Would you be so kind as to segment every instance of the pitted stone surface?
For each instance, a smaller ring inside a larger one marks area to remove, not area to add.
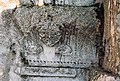
[[[55,0],[55,4],[58,5],[65,5],[78,6],[89,6],[95,4],[95,0]]]
[[[60,55],[56,54],[54,56],[55,51],[55,47],[59,47],[60,43],[64,45],[65,44],[69,45],[72,48],[73,52],[72,57],[76,52],[77,55],[73,57],[77,59],[75,60],[84,59],[80,61],[82,61],[86,60],[87,61],[90,59],[92,60],[95,55],[95,49],[93,45],[95,40],[95,32],[92,31],[95,31],[96,25],[98,22],[96,19],[96,14],[93,7],[84,8],[80,7],[81,8],[75,7],[35,7],[31,8],[21,7],[23,8],[19,8],[14,12],[14,16],[16,19],[16,23],[17,21],[19,25],[22,32],[28,35],[27,37],[32,41],[36,41],[37,45],[38,43],[42,45],[44,50],[44,52],[47,56],[49,53],[53,56],[52,57],[50,61],[52,61],[57,58],[60,57]],[[84,38],[82,37],[87,35],[90,34],[94,34],[89,36],[91,37],[86,37],[85,46],[89,46],[88,47],[89,49],[83,50],[76,50],[78,49],[83,49],[84,47],[82,48],[81,47],[81,42],[79,42],[85,40],[81,38]],[[41,60],[47,60],[48,57],[44,59],[44,54],[42,54],[40,56]],[[48,48],[53,51],[46,52],[48,51],[44,49],[44,48],[48,49]],[[71,56],[67,59],[75,61],[74,60]],[[83,56],[80,57],[82,58],[77,58],[81,56],[78,55],[85,55],[85,57]],[[62,56],[61,59],[66,58],[66,56]],[[92,54],[91,58],[88,56]],[[47,45],[49,47],[47,47],[43,45]],[[82,34],[80,35],[78,37],[78,34]],[[88,52],[87,50],[88,50],[92,50]],[[59,61],[58,59],[55,61]],[[69,60],[65,60],[63,61],[67,61]],[[89,59],[86,58],[89,57]],[[88,45],[86,44],[89,43]],[[87,31],[86,29],[87,27]],[[75,30],[76,32],[75,34]],[[31,35],[31,39],[30,37]],[[24,40],[26,40],[25,38]],[[54,58],[55,56],[56,58]],[[96,59],[95,57],[94,59]],[[91,62],[90,60],[89,62]]]
[[[94,45],[95,45],[95,40],[96,36],[95,35],[96,27],[99,26],[99,22],[96,18],[96,16],[95,7],[72,7],[50,6],[40,7],[36,6],[32,7],[25,6],[21,7],[20,7],[13,10],[9,10],[2,12],[3,29],[8,30],[6,31],[10,33],[5,35],[10,43],[11,44],[7,44],[9,48],[10,53],[15,57],[10,61],[13,65],[11,69],[10,68],[10,73],[11,75],[15,75],[16,74],[17,79],[14,80],[12,76],[11,77],[10,75],[12,81],[16,81],[18,79],[21,81],[25,81],[29,80],[34,81],[34,77],[28,78],[25,79],[27,80],[20,80],[25,78],[23,78],[17,77],[17,73],[19,76],[19,69],[16,68],[19,66],[23,69],[22,71],[23,75],[21,73],[20,75],[25,76],[29,76],[30,75],[32,71],[32,76],[37,76],[38,73],[39,75],[39,76],[36,80],[40,81],[45,80],[47,81],[51,79],[53,81],[60,80],[58,81],[63,81],[63,79],[67,81],[86,81],[84,75],[84,71],[76,71],[81,69],[82,68],[87,68],[91,66],[91,63],[96,63],[97,61],[96,49]],[[40,69],[35,69],[32,67],[48,67],[48,69],[46,69],[38,71]],[[48,77],[52,76],[56,76],[56,78],[43,78],[39,79],[40,76],[44,76],[47,75]],[[24,68],[26,66],[28,67],[28,71],[24,72]],[[72,73],[68,74],[67,75],[68,70],[71,70]],[[77,73],[77,74],[74,79],[72,77]],[[66,68],[74,68],[75,70],[69,69]],[[12,68],[14,68],[14,71],[18,71],[14,73]],[[58,70],[58,68],[64,68],[66,69],[62,69]],[[55,69],[56,72],[51,74]],[[66,78],[70,76],[71,78]],[[57,78],[59,77],[64,77],[62,78]],[[46,71],[50,70],[50,72]],[[42,73],[39,74],[40,71]]]
[[[32,5],[38,5],[41,3],[38,3],[42,1],[45,3],[43,4],[48,4],[61,5],[65,5],[78,6],[89,6],[95,4],[95,0],[20,0],[20,5],[29,5],[27,4]]]

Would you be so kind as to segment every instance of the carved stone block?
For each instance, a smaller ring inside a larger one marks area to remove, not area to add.
[[[82,68],[89,68],[93,63],[97,63],[97,59],[95,43],[96,33],[96,27],[99,26],[99,21],[96,17],[95,7],[69,7],[53,6],[37,7],[39,6],[29,7],[24,6],[22,7],[16,8],[15,10],[11,11],[4,11],[2,17],[3,20],[7,30],[9,33],[7,37],[11,40],[10,51],[17,55],[15,55],[15,59],[13,60],[13,64],[18,66],[14,69],[15,73],[21,76],[28,76],[29,81],[34,81],[34,76],[38,76],[37,77],[37,81],[43,81],[42,79],[46,79],[46,81],[50,81],[48,77],[50,77],[51,81],[58,81],[56,80],[62,81],[66,79],[66,81],[85,81],[80,79],[82,74],[81,75],[81,71],[77,71],[75,70],[80,70]],[[46,76],[45,78],[41,78],[41,76]],[[80,74],[76,75],[76,72],[79,73]],[[60,79],[57,78],[60,77],[64,77]],[[28,81],[26,80],[28,79],[24,80],[22,81]],[[71,72],[71,74],[68,73]]]

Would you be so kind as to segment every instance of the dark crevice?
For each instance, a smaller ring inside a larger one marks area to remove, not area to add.
[[[104,56],[104,49],[105,51],[103,44],[103,40],[104,26],[104,11],[103,4],[97,4],[95,5],[99,8],[96,9],[97,16],[97,20],[98,18],[100,22],[100,25],[97,30],[96,37],[96,45],[97,53],[99,61],[98,65],[101,69],[102,68],[102,64]],[[100,5],[101,5],[101,6],[100,7]]]

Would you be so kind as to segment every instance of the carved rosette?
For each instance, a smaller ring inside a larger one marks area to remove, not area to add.
[[[38,41],[38,44],[36,40],[36,43],[35,40],[29,36],[27,37],[23,40],[23,45],[22,43],[24,53],[26,54],[24,55],[38,55],[42,53],[43,52],[43,48]]]
[[[60,41],[62,34],[62,33],[57,25],[54,23],[54,24],[47,27],[43,26],[39,29],[38,30],[38,35],[39,35],[42,42],[46,45],[52,47]]]

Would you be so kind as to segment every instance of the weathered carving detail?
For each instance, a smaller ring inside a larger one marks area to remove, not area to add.
[[[47,26],[42,26],[38,31],[38,33],[42,42],[45,44],[49,46],[53,46],[57,43],[58,43],[62,35],[60,34],[62,33],[59,28],[59,26],[55,23],[51,23],[51,25],[49,25],[46,27]],[[49,20],[49,22],[50,22],[50,21]]]
[[[68,45],[62,45],[58,47],[57,46],[55,54],[64,55],[68,55],[68,56],[72,54],[72,48]]]
[[[31,36],[27,37],[28,38],[24,39],[23,44],[23,50],[26,56],[27,55],[38,55],[43,52],[43,48],[40,44],[40,43],[36,41],[35,43],[35,39],[33,40],[34,39],[29,37]]]
[[[89,6],[95,3],[95,0],[55,0],[55,4],[62,5],[66,5],[79,6]]]
[[[72,77],[72,79],[74,79],[74,77],[78,79],[77,81],[79,81],[78,77],[77,78],[75,69],[86,68],[90,67],[92,63],[96,63],[97,59],[96,61],[97,55],[96,57],[95,50],[96,50],[94,45],[95,43],[95,34],[96,26],[98,26],[98,21],[96,17],[95,7],[69,7],[53,6],[55,7],[50,6],[40,7],[36,6],[32,7],[25,7],[27,6],[16,8],[13,13],[9,16],[11,19],[9,23],[12,23],[8,25],[6,20],[6,27],[11,27],[19,33],[20,37],[16,39],[17,38],[13,38],[21,45],[19,45],[21,49],[17,50],[16,55],[17,61],[14,63],[21,67],[20,70],[16,70],[19,75],[24,76],[50,76],[61,77]],[[13,37],[18,36],[12,32],[10,33],[14,34]],[[11,39],[13,42],[12,36],[8,36],[12,38]],[[5,15],[4,18],[8,19]],[[70,81],[74,81],[75,80],[70,80]],[[43,80],[38,80],[41,81]],[[54,81],[56,80],[51,80]]]
[[[37,8],[39,7],[34,7],[31,9],[29,9],[25,7],[25,11],[26,9],[27,11],[28,9],[27,13],[22,10],[24,10],[24,6],[23,8],[19,8],[15,11],[14,15],[17,21],[19,21],[19,25],[21,28],[21,30],[23,33],[27,33],[28,36],[24,36],[23,42],[22,47],[23,45],[23,50],[25,53],[25,57],[28,64],[28,65],[33,66],[56,66],[56,67],[60,66],[65,67],[63,66],[76,67],[87,67],[91,64],[91,60],[95,57],[95,49],[93,44],[94,42],[95,36],[95,28],[98,22],[98,21],[96,18],[96,14],[94,10],[96,8],[92,7],[86,7],[88,8],[79,7],[54,7],[56,8],[51,7],[47,7],[41,8],[43,7]],[[22,21],[25,19],[23,19],[26,14],[28,14],[29,12],[28,20]],[[47,56],[47,58],[46,59],[46,55],[48,56],[53,55],[51,59],[49,61]],[[44,54],[47,52],[45,51],[49,51],[47,53],[50,55]],[[48,48],[53,48],[49,50],[46,49]],[[37,53],[40,56],[36,56]],[[47,47],[47,48],[44,47],[44,45]],[[91,57],[88,56],[92,55],[91,56]],[[68,64],[65,63],[69,62],[68,63]],[[44,62],[46,63],[41,63]],[[89,61],[88,59],[89,57]],[[74,64],[75,62],[75,66]]]
[[[21,75],[24,76],[26,75],[31,76],[42,76],[51,77],[49,76],[53,77],[51,76],[58,77],[73,77],[73,79],[76,75],[76,70],[71,68],[57,68],[43,67],[18,67],[15,71],[16,73]]]
[[[82,62],[78,61],[80,62],[70,61],[45,61],[33,59],[32,59],[25,60],[28,62],[25,62],[29,64],[29,66],[34,66],[38,67],[42,66],[53,67],[65,67],[78,68],[87,68],[92,64],[89,62],[84,62],[80,61]]]

